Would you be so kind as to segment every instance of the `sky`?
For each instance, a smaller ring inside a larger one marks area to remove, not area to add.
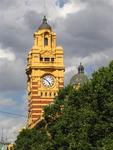
[[[26,62],[27,55],[31,48],[33,44],[33,34],[38,28],[41,23],[43,16],[46,15],[49,23],[52,27],[53,31],[55,31],[57,35],[57,45],[64,48],[65,77],[65,85],[67,85],[72,76],[77,73],[77,68],[81,61],[85,68],[85,72],[89,77],[93,71],[98,69],[99,67],[108,65],[113,58],[113,0],[1,0],[0,3],[0,62],[0,139],[2,136],[9,141],[13,142],[17,134],[21,128],[25,127],[27,119],[26,120],[27,112],[27,99],[26,84],[27,78],[25,72],[27,61]],[[22,116],[3,113],[3,111],[21,115]]]

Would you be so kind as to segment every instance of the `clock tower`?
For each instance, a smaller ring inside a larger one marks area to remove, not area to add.
[[[28,60],[26,72],[28,78],[27,79],[28,102],[28,121],[27,125],[29,129],[30,128],[34,127],[42,118],[44,105],[45,106],[54,102],[55,95],[56,96],[57,96],[59,89],[64,87],[64,68],[63,53],[63,49],[62,47],[58,47],[56,43],[56,33],[52,31],[52,30],[51,26],[47,23],[47,20],[45,16],[44,16],[43,20],[37,31],[34,34],[34,44],[30,51],[28,54],[27,62]]]

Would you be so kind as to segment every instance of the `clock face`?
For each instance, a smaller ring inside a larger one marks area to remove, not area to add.
[[[54,84],[54,77],[51,75],[45,75],[44,77],[43,75],[42,82],[45,87],[52,87]]]

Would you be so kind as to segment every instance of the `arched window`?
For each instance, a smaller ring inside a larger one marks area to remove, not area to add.
[[[40,61],[43,61],[43,57],[40,57]]]
[[[43,96],[43,93],[41,91],[41,96]]]
[[[47,92],[45,92],[45,96],[47,96]]]
[[[44,38],[44,45],[47,46],[48,44],[48,38]]]

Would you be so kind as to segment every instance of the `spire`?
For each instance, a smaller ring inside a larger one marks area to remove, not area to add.
[[[84,73],[84,67],[81,62],[80,65],[78,67],[78,74],[83,73]]]
[[[51,27],[47,22],[46,16],[44,16],[42,22],[42,23],[39,28],[39,30],[46,29],[52,30],[51,29]]]
[[[43,24],[47,24],[47,20],[45,15],[43,19]]]

